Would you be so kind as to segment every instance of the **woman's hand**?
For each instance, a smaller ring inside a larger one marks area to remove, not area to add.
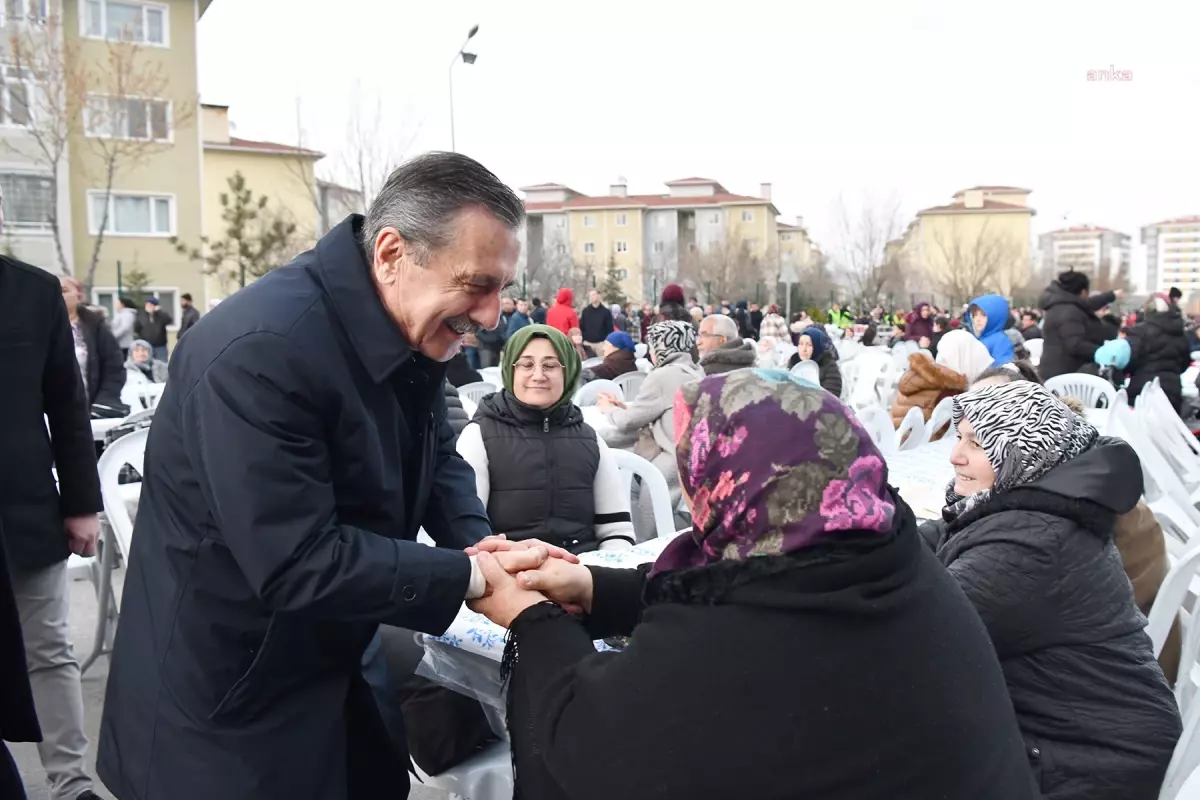
[[[523,588],[513,576],[509,574],[491,553],[484,551],[476,555],[476,561],[487,583],[489,593],[481,598],[466,602],[470,609],[485,616],[494,623],[508,629],[513,620],[529,607],[546,601],[547,597],[541,593]],[[548,559],[548,561],[561,561],[561,559]]]
[[[572,563],[578,563],[578,558],[573,554],[562,548],[542,542],[536,539],[528,539],[516,541],[508,539],[503,532],[486,537],[473,546],[464,549],[468,556],[474,556],[485,551],[493,553],[514,550],[520,550],[538,547],[543,547],[551,557],[563,559]]]
[[[516,577],[518,584],[525,589],[539,592],[573,613],[583,612],[590,613],[593,599],[593,581],[591,572],[586,566],[568,563],[560,559],[548,559],[539,568],[519,573]]]
[[[614,407],[619,408],[626,408],[625,404],[613,395],[608,393],[601,393],[597,396],[596,405],[604,414],[610,412]]]

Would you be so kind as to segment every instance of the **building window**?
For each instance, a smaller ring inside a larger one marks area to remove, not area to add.
[[[93,137],[161,141],[171,141],[169,101],[131,97],[111,97],[94,95],[89,97],[84,113],[85,134]]]
[[[595,242],[584,242],[584,254],[595,254]]]
[[[710,223],[715,225],[720,223],[720,216],[719,212],[715,212],[710,215],[710,220],[709,218]]]
[[[0,8],[0,23],[4,24],[25,22],[34,23],[45,22],[49,14],[49,0],[5,0]]]
[[[628,270],[623,268],[615,269],[616,277],[619,281],[624,281],[628,279]]]
[[[10,64],[4,64],[0,74],[0,125],[11,127],[27,127],[33,120],[34,113],[30,103],[35,94],[35,82],[33,73],[27,69],[22,69]]]
[[[664,250],[664,243],[661,241],[655,241],[652,248],[654,253],[662,253]]]
[[[556,251],[557,255],[565,255],[567,249],[564,244],[558,244],[556,247]]]
[[[615,241],[615,252],[619,253],[623,253],[628,251],[628,243],[625,241]]]
[[[591,228],[595,227],[595,221],[593,216],[585,214],[583,217],[583,227],[587,228]]]
[[[113,0],[84,0],[85,8],[82,18],[83,36],[142,44],[169,46],[168,28],[169,24],[168,7],[164,5]]]
[[[741,218],[743,222],[754,222],[754,212],[751,210],[743,210],[741,213]]]
[[[50,178],[41,175],[22,173],[0,173],[0,194],[3,204],[3,220],[6,227],[24,231],[45,231],[50,229],[49,221],[55,200],[52,182]]]
[[[793,233],[783,233],[781,236],[782,241],[786,241],[788,242],[793,241]]]
[[[90,191],[89,196],[89,234],[98,235],[107,209],[106,235],[125,236],[156,236],[165,237],[175,234],[174,196],[127,193],[113,193],[107,197],[103,191]]]
[[[173,324],[168,328],[176,330],[181,317],[181,311],[178,306],[179,291],[177,286],[146,286],[143,292],[143,297],[157,297],[160,302],[160,308],[172,316]],[[113,318],[114,307],[118,298],[116,287],[94,287],[92,291],[92,304],[104,307],[109,312],[109,319]],[[122,290],[121,296],[130,296],[127,288]]]
[[[627,225],[627,214],[623,213],[615,215],[615,224],[622,227]]]

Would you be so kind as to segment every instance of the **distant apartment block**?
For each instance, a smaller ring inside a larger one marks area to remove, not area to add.
[[[1146,248],[1146,289],[1151,292],[1166,291],[1173,286],[1177,287],[1190,299],[1200,290],[1200,216],[1189,216],[1159,222],[1141,228],[1141,242]]]
[[[1131,236],[1103,227],[1091,225],[1081,225],[1043,233],[1038,238],[1042,269],[1051,274],[1069,270],[1087,273],[1094,287],[1105,288],[1122,285],[1130,280]]]
[[[550,183],[524,187],[527,215],[522,252],[522,274],[532,277],[583,267],[602,280],[610,262],[618,271],[624,292],[634,301],[648,299],[679,274],[681,258],[736,242],[769,266],[772,274],[762,276],[773,287],[778,274],[778,262],[786,243],[790,259],[808,259],[812,245],[803,227],[777,224],[778,211],[771,200],[771,184],[761,184],[757,196],[732,193],[716,180],[694,177],[666,182],[666,194],[630,194],[623,178],[611,186],[607,195],[587,195],[560,184]]]

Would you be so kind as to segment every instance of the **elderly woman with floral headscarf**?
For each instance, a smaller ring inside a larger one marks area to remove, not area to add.
[[[658,322],[647,330],[648,357],[654,367],[642,383],[634,400],[621,401],[609,394],[600,394],[596,406],[609,417],[611,428],[603,433],[610,445],[627,448],[650,461],[664,474],[671,492],[672,507],[676,506],[680,499],[674,456],[674,395],[681,387],[704,377],[703,370],[692,359],[692,349],[696,342],[696,329],[685,321]],[[648,491],[640,494],[635,515],[635,526],[640,532],[652,531],[654,517]]]
[[[923,534],[979,612],[1000,660],[1034,774],[1047,800],[1155,800],[1181,729],[1178,708],[1155,657],[1113,539],[1115,520],[1134,508],[1144,488],[1138,455],[1124,441],[1106,438],[1041,385],[1022,381],[974,389],[953,398],[953,421],[960,435],[950,458],[956,474],[948,488],[942,521],[925,525]]]
[[[505,660],[517,791],[521,797],[584,800],[624,797],[694,800],[752,798],[1029,800],[1036,797],[1000,669],[978,617],[951,578],[921,544],[912,512],[887,484],[887,466],[866,432],[836,397],[784,372],[744,369],[685,386],[676,403],[678,469],[696,525],[670,542],[655,563],[633,571],[555,564],[510,577],[485,554],[478,557],[493,594],[472,607],[511,630]],[[625,651],[595,653],[594,637],[630,635]],[[584,612],[577,619],[557,604]]]
[[[465,427],[456,442],[457,450],[475,471],[477,491],[495,531],[515,540],[538,539],[576,553],[593,550],[627,549],[634,544],[629,491],[622,485],[617,466],[606,444],[584,420],[580,409],[572,403],[572,391],[582,367],[576,350],[564,334],[549,326],[530,324],[516,331],[507,343],[501,363],[503,390],[482,398],[472,422]]]

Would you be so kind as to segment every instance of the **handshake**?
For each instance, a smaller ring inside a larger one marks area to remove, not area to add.
[[[513,620],[529,607],[547,601],[555,602],[571,613],[591,613],[593,586],[592,577],[588,568],[580,564],[577,557],[565,550],[536,540],[510,541],[501,535],[487,537],[465,551],[473,556],[486,582],[484,596],[466,602],[468,607],[504,628],[509,628]]]

